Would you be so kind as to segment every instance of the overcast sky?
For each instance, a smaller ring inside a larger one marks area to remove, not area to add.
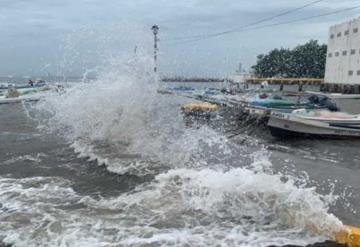
[[[202,75],[220,76],[233,73],[241,61],[247,69],[255,63],[257,55],[278,47],[293,47],[314,38],[326,43],[329,26],[360,16],[360,9],[307,21],[263,29],[235,33],[197,42],[181,44],[177,41],[165,41],[170,38],[225,31],[312,2],[311,0],[115,0],[0,0],[0,74],[37,75],[49,73],[65,73],[80,74],[86,69],[91,69],[97,61],[110,53],[132,53],[135,47],[149,51],[153,41],[150,28],[155,23],[159,25],[160,51],[159,62],[160,71],[166,75]],[[302,10],[262,24],[269,24],[323,13],[352,6],[359,5],[359,0],[325,0]]]

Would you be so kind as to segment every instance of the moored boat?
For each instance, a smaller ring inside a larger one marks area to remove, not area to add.
[[[249,114],[268,116],[272,112],[279,112],[290,113],[295,110],[302,109],[310,110],[329,109],[334,111],[338,110],[335,103],[331,102],[331,100],[325,97],[319,99],[319,97],[315,96],[311,96],[302,101],[298,98],[297,103],[281,96],[276,95],[270,96],[264,95],[265,97],[258,95],[248,100],[248,104],[245,108]]]
[[[28,88],[24,88],[18,89],[14,88],[10,88],[2,95],[0,95],[0,104],[19,103],[23,102],[38,101],[42,97],[53,89],[54,91],[61,89],[58,87],[50,88],[52,87],[44,86],[46,87],[42,87],[34,88],[36,87]]]
[[[330,117],[332,116],[324,117],[310,117],[302,116],[298,114],[294,113],[288,113],[272,112],[269,119],[267,126],[268,126],[273,136],[282,137],[282,138],[303,136],[306,137],[333,138],[360,138],[360,120],[358,115],[352,115],[348,114],[347,117],[342,118],[338,116]]]
[[[12,97],[8,98],[3,96],[0,96],[0,104],[20,103],[23,102],[32,102],[39,101],[42,96],[43,95],[25,95],[27,96]]]
[[[359,126],[360,128],[360,114],[349,114],[345,112],[331,112],[327,110],[315,110],[297,109],[299,110],[295,110],[291,113],[298,117],[305,119],[324,122],[328,123],[332,126],[349,126],[347,127],[354,126],[352,127]]]
[[[321,96],[325,96],[332,99],[360,99],[360,94],[351,94],[333,93],[316,92],[314,91],[306,91],[307,94],[309,94]]]
[[[24,84],[10,83],[1,83],[0,86],[0,90],[5,90],[9,88],[22,89],[28,89],[41,88],[47,86],[48,84],[47,82],[41,80],[34,82],[32,85],[28,83]]]

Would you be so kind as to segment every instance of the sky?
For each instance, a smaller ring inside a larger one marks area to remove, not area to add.
[[[222,76],[234,73],[241,61],[244,68],[250,68],[256,61],[257,54],[265,53],[274,48],[290,48],[316,38],[321,43],[327,43],[329,26],[360,16],[360,9],[301,22],[254,30],[233,33],[195,42],[181,43],[182,40],[169,40],[176,37],[207,34],[225,31],[313,2],[312,0],[169,0],[0,0],[0,75],[36,75],[57,74],[80,75],[92,69],[103,59],[114,54],[132,54],[135,46],[144,53],[151,54],[153,39],[150,28],[154,24],[159,25],[159,72],[166,76]],[[261,24],[270,24],[324,13],[358,5],[360,0],[325,0],[301,10]]]

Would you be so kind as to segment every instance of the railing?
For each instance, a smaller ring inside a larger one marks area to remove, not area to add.
[[[251,77],[247,77],[246,79],[245,77],[245,82],[255,84],[265,82],[265,81],[269,83],[270,84],[305,84],[318,85],[324,83],[324,79],[314,78],[263,78]]]

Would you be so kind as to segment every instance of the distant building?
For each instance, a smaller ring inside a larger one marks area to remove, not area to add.
[[[239,62],[238,67],[238,68],[235,72],[235,74],[229,76],[229,77],[227,78],[236,83],[242,83],[246,82],[246,79],[252,76],[244,69],[244,68],[241,62]]]
[[[342,84],[360,84],[360,17],[351,21],[330,27],[326,62],[325,83]]]
[[[242,63],[240,62],[238,65],[238,69],[236,71],[237,74],[240,75],[244,72],[242,67]]]

